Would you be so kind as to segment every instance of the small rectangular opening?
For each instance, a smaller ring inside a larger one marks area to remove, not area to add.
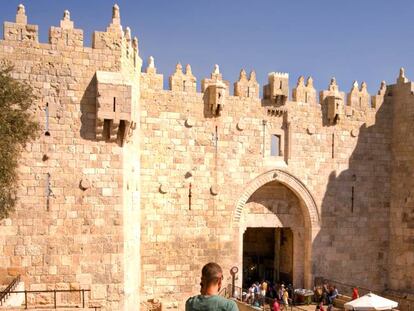
[[[116,112],[116,97],[114,97],[113,100],[113,112]]]
[[[271,137],[271,156],[280,156],[281,154],[280,150],[280,146],[281,136],[280,135],[272,134]]]

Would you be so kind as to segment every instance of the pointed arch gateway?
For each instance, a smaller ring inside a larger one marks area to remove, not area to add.
[[[305,185],[297,178],[289,172],[279,169],[275,169],[262,174],[257,177],[249,183],[237,201],[233,217],[233,226],[239,229],[239,262],[243,263],[243,235],[248,227],[242,222],[243,211],[251,196],[259,189],[265,185],[276,181],[291,190],[298,199],[300,203],[305,229],[304,235],[301,242],[304,249],[303,256],[300,260],[304,266],[297,269],[296,278],[301,280],[302,286],[311,288],[313,276],[312,273],[312,245],[314,240],[320,229],[320,215],[315,200]],[[268,227],[268,224],[263,224],[259,221],[256,227]],[[274,227],[280,227],[275,224]]]

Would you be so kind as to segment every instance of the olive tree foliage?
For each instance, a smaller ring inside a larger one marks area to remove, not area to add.
[[[33,120],[33,114],[32,109],[35,99],[32,88],[28,85],[13,78],[11,74],[13,68],[11,64],[4,61],[0,63],[0,219],[7,217],[14,208],[16,201],[16,193],[18,185],[18,167],[19,159],[26,143],[37,137],[39,130],[39,126],[37,122]]]

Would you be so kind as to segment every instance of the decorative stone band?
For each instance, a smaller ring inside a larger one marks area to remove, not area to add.
[[[291,174],[285,171],[279,169],[275,169],[261,175],[254,179],[247,187],[237,202],[235,212],[233,216],[233,224],[239,224],[244,206],[252,194],[263,185],[273,181],[277,181],[283,184],[293,191],[303,203],[304,206],[307,211],[307,216],[305,213],[304,217],[308,219],[304,220],[311,225],[312,229],[320,227],[320,216],[314,198],[304,184],[298,179]]]

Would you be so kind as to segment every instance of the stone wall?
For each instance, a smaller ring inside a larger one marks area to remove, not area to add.
[[[22,274],[28,289],[91,288],[91,300],[103,305],[106,310],[132,310],[142,301],[154,298],[161,299],[163,306],[182,310],[187,297],[198,292],[201,266],[210,261],[218,261],[225,269],[225,282],[230,282],[229,268],[235,266],[242,267],[243,232],[248,227],[291,227],[295,242],[293,252],[295,287],[311,286],[313,275],[380,290],[388,288],[412,292],[413,271],[405,268],[413,263],[411,196],[410,192],[412,164],[410,129],[412,86],[401,72],[397,85],[387,86],[383,82],[377,95],[370,97],[365,84],[354,83],[348,94],[341,92],[334,78],[318,98],[311,78],[300,77],[290,96],[289,75],[285,73],[270,73],[261,99],[255,73],[242,70],[232,92],[216,65],[209,79],[201,80],[201,93],[197,91],[197,80],[188,64],[184,69],[179,63],[170,79],[170,90],[163,89],[163,75],[157,73],[153,57],[142,74],[137,41],[131,38],[130,28],[122,29],[118,7],[114,6],[110,26],[103,32],[94,32],[92,48],[83,47],[83,32],[75,28],[67,10],[59,27],[51,27],[49,43],[38,43],[38,26],[28,24],[24,6],[19,6],[15,23],[5,23],[4,40],[0,40],[0,58],[11,61],[15,66],[13,76],[30,84],[39,98],[33,113],[43,126],[40,138],[26,147],[21,160],[19,202],[14,213],[0,223],[0,276]],[[277,196],[277,208],[271,201]]]
[[[242,231],[248,226],[249,210],[237,205],[241,198],[246,202],[251,194],[261,186],[261,176],[270,172],[286,172],[298,180],[297,184],[311,193],[311,199],[306,201],[297,192],[304,227],[303,240],[305,244],[294,260],[303,262],[303,274],[297,277],[295,286],[311,286],[310,276],[321,275],[328,278],[381,290],[385,288],[388,256],[391,155],[391,104],[384,100],[384,84],[370,102],[365,83],[359,88],[355,83],[346,97],[332,79],[327,91],[321,92],[319,104],[310,78],[305,86],[301,77],[294,91],[293,101],[284,96],[285,89],[269,91],[268,97],[262,100],[256,96],[229,96],[227,88],[224,100],[212,104],[210,91],[204,86],[205,92],[162,90],[163,75],[157,74],[153,61],[151,68],[142,74],[141,95],[141,140],[142,224],[142,297],[158,296],[182,307],[186,297],[199,291],[199,273],[203,264],[214,259],[225,267],[227,281],[231,280],[227,270],[234,265],[241,266]],[[281,140],[281,155],[271,156],[271,134],[279,135]],[[272,217],[256,218],[256,226],[281,226]],[[220,87],[229,86],[216,67],[208,83],[223,81]],[[268,83],[279,83],[278,75],[286,80],[286,74],[272,73]],[[316,213],[310,210],[308,202],[313,200],[317,207]],[[248,83],[243,70],[238,83]],[[191,191],[191,207],[189,201]]]
[[[139,211],[133,206],[139,203],[139,175],[138,130],[122,148],[119,142],[102,141],[96,137],[97,93],[96,71],[116,72],[131,84],[132,106],[138,106],[140,60],[128,32],[123,33],[119,18],[119,9],[114,7],[112,21],[106,32],[95,33],[94,45],[90,48],[83,46],[83,32],[73,27],[69,12],[65,11],[60,27],[51,27],[49,43],[38,43],[37,27],[28,25],[24,7],[19,5],[15,23],[4,23],[5,39],[0,41],[0,59],[9,61],[14,65],[13,76],[31,85],[37,97],[34,114],[42,127],[39,139],[27,145],[21,158],[18,203],[10,218],[0,221],[0,275],[22,274],[27,290],[66,289],[92,289],[89,302],[102,305],[106,310],[130,310],[139,303],[138,287],[139,281]],[[52,295],[38,295],[31,303],[48,303]],[[131,111],[131,115],[137,120],[138,111]],[[124,94],[114,94],[121,98]]]
[[[392,290],[410,294],[414,294],[414,271],[412,268],[414,264],[414,218],[413,191],[414,181],[413,177],[414,169],[414,156],[413,151],[414,141],[413,134],[414,98],[414,84],[406,79],[402,70],[396,84],[388,91],[392,97],[393,107],[393,123],[392,130],[393,134],[392,147],[393,156],[392,169],[392,195],[390,217],[390,234],[389,267],[388,274],[389,276],[388,287]]]

